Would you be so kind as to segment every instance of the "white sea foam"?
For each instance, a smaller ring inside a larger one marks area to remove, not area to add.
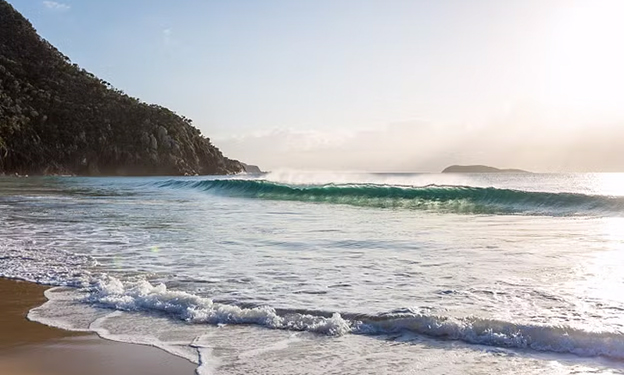
[[[331,335],[340,335],[350,332],[351,328],[350,323],[342,318],[339,313],[334,313],[330,318],[298,313],[278,315],[274,308],[264,306],[248,308],[214,302],[210,299],[202,297],[182,291],[169,291],[164,284],[153,286],[147,281],[124,283],[112,276],[98,281],[85,300],[90,303],[94,303],[100,306],[126,311],[154,311],[161,312],[192,323],[225,324],[255,324],[271,328],[293,330],[307,331]]]
[[[83,301],[102,307],[134,312],[156,312],[195,324],[252,324],[272,329],[305,331],[334,336],[353,334],[373,335],[406,332],[411,332],[431,337],[490,346],[574,354],[582,356],[602,356],[624,360],[624,335],[617,332],[588,331],[570,327],[515,323],[474,317],[459,318],[415,313],[372,316],[332,313],[303,313],[295,311],[277,311],[269,306],[245,307],[220,303],[186,292],[168,290],[164,284],[154,286],[147,281],[124,283],[112,276],[98,281]]]
[[[130,332],[120,323],[123,319],[124,312],[119,310],[102,309],[83,302],[85,296],[84,291],[75,288],[57,287],[45,290],[45,295],[48,300],[44,304],[29,311],[27,319],[47,325],[71,331],[86,332],[93,332],[105,339],[120,342],[157,347],[179,357],[184,358],[194,363],[199,363],[197,350],[189,346],[190,339],[176,341],[172,340],[163,340],[156,334],[158,325],[147,314],[144,318],[154,324],[142,324],[146,329],[139,327]],[[170,328],[168,324],[160,324],[161,328],[165,331]],[[195,336],[191,334],[191,338]]]
[[[195,324],[176,325],[170,313],[178,314],[180,309],[168,310],[161,308],[166,305],[186,305],[190,310],[212,306],[203,298],[182,292],[169,291],[159,286],[151,286],[143,282],[130,285],[111,280],[106,286],[109,301],[117,294],[123,302],[119,307],[125,310],[102,309],[85,303],[83,293],[73,288],[54,288],[45,293],[50,300],[40,307],[32,310],[29,319],[68,329],[95,332],[102,337],[111,340],[157,347],[198,364],[197,374],[202,375],[220,373],[221,366],[234,360],[249,363],[261,363],[274,356],[269,352],[286,353],[293,344],[295,350],[302,345],[304,349],[307,339],[299,345],[300,338],[285,337],[269,342],[254,342],[257,337],[272,338],[271,332],[285,332],[271,329],[261,336],[249,336],[250,332],[219,328],[213,325]],[[352,317],[353,324],[348,332],[357,335],[382,335],[392,333],[414,333],[428,337],[463,341],[468,343],[499,347],[527,349],[550,352],[569,353],[585,356],[606,356],[622,360],[622,337],[612,333],[587,332],[558,327],[522,325],[474,318],[454,318],[411,314],[402,316],[392,316]],[[234,357],[214,351],[219,348],[229,348],[235,344],[239,351]],[[240,318],[228,317],[230,323],[240,322]],[[152,312],[168,312],[162,316],[154,316]],[[149,303],[131,303],[145,298]],[[377,340],[372,340],[368,345],[374,345]],[[155,311],[146,309],[159,306]],[[233,315],[238,310],[229,310]],[[245,327],[234,324],[230,327]]]
[[[91,327],[91,323],[96,320],[111,313],[110,311],[94,308],[86,304],[80,302],[82,295],[76,288],[57,287],[46,290],[44,293],[48,300],[42,305],[30,310],[27,316],[30,320],[36,321],[43,324],[71,331],[88,332],[92,331]]]
[[[219,359],[213,355],[213,349],[210,343],[213,335],[205,334],[199,336],[194,339],[190,346],[196,349],[198,354],[198,363],[199,365],[196,371],[197,375],[210,375],[215,373],[220,364]]]
[[[29,313],[29,319],[53,326],[76,331],[91,331],[108,340],[153,346],[198,364],[197,374],[204,375],[217,373],[224,363],[234,359],[215,352],[219,347],[236,342],[238,360],[253,362],[272,356],[269,351],[284,352],[301,339],[289,337],[258,345],[242,344],[232,330],[222,330],[223,325],[231,327],[259,326],[269,332],[262,335],[270,338],[273,332],[284,332],[288,330],[306,331],[335,336],[401,335],[410,334],[437,339],[459,341],[498,348],[529,349],[541,352],[567,353],[582,356],[601,356],[620,360],[624,358],[624,336],[617,332],[593,332],[561,326],[523,324],[473,317],[452,317],[415,313],[392,313],[379,315],[335,314],[276,310],[269,307],[256,307],[248,308],[214,302],[207,298],[181,291],[168,290],[164,284],[154,285],[146,281],[124,282],[107,275],[84,289],[60,287],[46,291],[47,302]]]
[[[56,247],[45,247],[45,244],[39,244],[34,240],[26,240],[3,237],[3,242],[0,246],[0,261],[2,265],[0,269],[0,277],[21,279],[41,284],[49,285],[84,286],[88,285],[92,277],[91,273],[84,268],[95,264],[94,260],[87,256],[74,254]]]
[[[522,349],[530,349],[538,351],[575,354],[581,356],[602,356],[617,359],[624,359],[624,334],[616,332],[587,331],[570,327],[513,323],[509,322],[473,317],[457,318],[419,314],[410,314],[405,316],[393,317],[387,317],[383,319],[375,318],[358,323],[357,331],[368,334],[389,333],[405,331],[426,335],[430,337],[461,341],[472,344],[477,344],[498,347]]]
[[[403,174],[381,173],[373,173],[357,171],[346,172],[342,171],[309,171],[283,169],[252,177],[258,179],[277,183],[293,185],[315,185],[338,184],[368,184],[408,186],[448,185],[459,186],[488,186],[488,183],[482,183],[467,175],[445,174]]]

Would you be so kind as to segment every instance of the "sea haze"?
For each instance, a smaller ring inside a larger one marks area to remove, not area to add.
[[[45,293],[49,301],[29,313],[29,319],[68,329],[93,331],[108,339],[156,346],[197,363],[199,374],[236,374],[259,373],[296,374],[493,373],[561,374],[590,372],[603,374],[624,372],[624,275],[624,174],[381,174],[290,171],[256,175],[173,178],[88,178],[60,177],[0,178],[0,275],[56,286]]]

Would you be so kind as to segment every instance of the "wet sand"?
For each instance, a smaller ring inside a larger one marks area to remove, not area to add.
[[[133,375],[138,374],[169,375],[173,374],[194,375],[196,366],[188,361],[171,355],[157,348],[114,342],[102,339],[94,334],[77,333],[54,328],[26,320],[29,309],[41,305],[45,300],[43,293],[46,288],[36,284],[0,278],[0,375]]]

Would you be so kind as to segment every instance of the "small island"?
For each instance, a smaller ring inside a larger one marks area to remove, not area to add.
[[[441,173],[503,173],[532,173],[527,171],[519,169],[501,169],[489,166],[481,165],[453,165],[444,169]]]

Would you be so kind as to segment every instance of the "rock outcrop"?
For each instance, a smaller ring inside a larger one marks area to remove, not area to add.
[[[244,172],[251,174],[259,174],[263,173],[259,167],[255,165],[251,165],[243,163],[241,163],[243,167]]]
[[[129,96],[75,64],[48,42],[39,36],[29,21],[4,0],[0,0],[0,174],[149,175],[220,174],[238,173],[244,170],[242,163],[227,158],[191,124],[191,120],[158,105],[148,104]]]

